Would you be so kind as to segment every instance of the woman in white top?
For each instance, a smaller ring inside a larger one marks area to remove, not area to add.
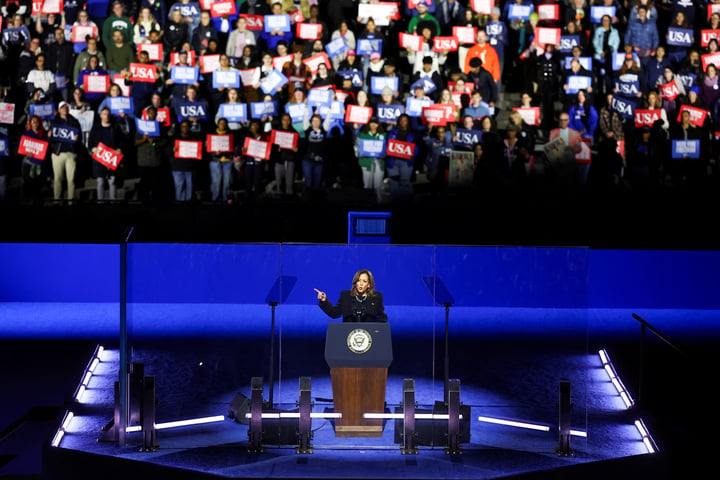
[[[334,41],[340,37],[344,38],[344,42],[348,48],[332,58],[333,68],[337,71],[341,62],[347,58],[347,50],[356,50],[356,40],[355,35],[352,30],[348,29],[348,23],[344,20],[340,22],[338,29],[337,29],[332,33],[330,41]]]
[[[133,30],[133,40],[135,45],[138,45],[142,43],[150,43],[149,35],[151,31],[156,31],[162,34],[162,28],[158,21],[154,17],[149,7],[145,6],[139,11],[137,20],[134,25]]]

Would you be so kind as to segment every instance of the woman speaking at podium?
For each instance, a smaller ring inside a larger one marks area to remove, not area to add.
[[[332,305],[328,300],[325,292],[315,289],[320,307],[331,318],[343,317],[343,322],[387,322],[387,316],[384,311],[384,306],[382,293],[375,290],[375,283],[372,273],[366,269],[361,269],[354,274],[351,290],[341,290],[338,304]]]

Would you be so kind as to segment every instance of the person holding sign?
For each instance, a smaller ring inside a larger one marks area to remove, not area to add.
[[[274,164],[274,173],[276,186],[276,190],[284,196],[291,197],[294,193],[295,166],[299,159],[297,141],[299,136],[292,124],[292,118],[288,113],[282,113],[279,126],[273,130],[279,132],[283,132],[296,138],[293,146],[276,144],[274,142],[271,154],[271,158]]]
[[[385,175],[385,161],[386,135],[380,126],[379,119],[373,115],[365,127],[364,126],[356,138],[356,146],[358,153],[358,162],[362,172],[363,186],[364,190],[371,190],[375,192],[377,203],[382,203],[383,199],[383,182]]]
[[[90,59],[90,57],[95,56],[97,61],[95,68],[99,68],[104,70],[106,63],[104,54],[98,47],[98,42],[96,38],[92,37],[87,37],[86,44],[86,48],[78,54],[75,60],[73,71],[73,81],[76,86],[82,87],[83,85],[79,75],[82,70],[86,69]]]
[[[125,141],[125,137],[114,119],[109,107],[102,107],[95,121],[89,135],[88,146],[92,154],[98,152],[100,143],[113,150],[117,154],[122,154],[121,147]],[[97,180],[96,193],[96,198],[99,202],[104,200],[106,182],[108,185],[108,199],[112,201],[117,200],[117,188],[119,172],[122,163],[114,170],[111,169],[98,161],[94,161],[92,165],[92,175]]]
[[[61,200],[65,181],[67,183],[67,201],[73,201],[75,194],[75,175],[77,164],[77,157],[81,143],[81,125],[69,112],[69,104],[62,100],[59,105],[56,118],[52,121],[49,133],[50,139],[50,146],[54,179],[53,184],[53,200]]]
[[[305,143],[304,154],[302,158],[302,169],[307,191],[319,191],[321,187],[325,168],[324,164],[327,158],[327,146],[328,130],[332,122],[332,110],[329,111],[324,121],[318,113],[314,113],[311,118],[308,118],[308,108],[306,108],[304,120],[305,136]]]
[[[230,203],[230,187],[233,170],[232,152],[229,147],[227,150],[213,150],[209,152],[209,158],[210,184],[212,197],[212,201],[218,203]],[[217,120],[217,126],[214,134],[226,138],[230,138],[231,136],[228,126],[228,121],[224,117]],[[212,148],[208,140],[208,149]],[[228,147],[233,144],[230,140]]]
[[[262,132],[261,127],[261,122],[257,119],[252,119],[248,127],[242,133],[241,140],[237,149],[242,154],[234,161],[243,163],[244,170],[244,181],[245,197],[250,198],[259,195],[263,192],[263,180],[266,162],[269,158],[262,157],[258,151],[250,150],[245,146],[248,139],[259,143],[260,144],[267,142],[267,135]]]
[[[96,111],[106,95],[106,91],[97,91],[85,90],[84,87],[86,81],[86,77],[101,76],[108,77],[109,73],[99,65],[99,57],[95,55],[92,55],[88,57],[87,65],[78,73],[78,79],[76,84],[78,88],[82,88],[85,93],[85,98],[90,105]],[[94,39],[90,39],[89,42],[93,40]]]
[[[341,291],[338,303],[334,305],[328,302],[326,293],[316,288],[314,289],[317,294],[318,306],[331,318],[343,318],[343,322],[387,322],[387,316],[384,310],[383,294],[375,289],[375,282],[372,273],[366,269],[361,269],[354,274],[351,289]]]
[[[156,202],[163,199],[164,187],[164,178],[167,174],[166,169],[168,164],[164,157],[165,148],[167,145],[168,127],[156,123],[158,130],[151,133],[136,130],[135,137],[136,156],[140,181],[137,188],[138,192],[138,199],[143,202]],[[147,122],[155,122],[157,118],[157,108],[151,105],[144,110]]]
[[[679,123],[675,121],[670,128],[670,141],[672,145],[672,151],[668,171],[671,177],[673,185],[677,187],[686,186],[697,186],[704,175],[705,170],[706,154],[708,138],[707,131],[704,127],[699,127],[692,123],[690,110],[681,110]],[[694,154],[687,153],[693,149]],[[693,145],[692,149],[687,146]]]
[[[198,159],[188,155],[179,148],[179,141],[195,142],[201,140],[199,135],[191,131],[191,125],[189,120],[183,118],[180,122],[175,134],[172,149],[173,155],[170,161],[173,180],[175,191],[175,201],[180,202],[188,202],[192,199],[193,191],[193,176]]]
[[[23,156],[21,167],[21,173],[23,180],[23,195],[25,199],[29,200],[34,204],[41,204],[43,191],[46,185],[48,176],[47,173],[48,168],[44,160],[36,157],[28,153]],[[23,137],[45,141],[47,138],[47,132],[40,117],[33,115],[28,120],[25,130],[22,134]]]

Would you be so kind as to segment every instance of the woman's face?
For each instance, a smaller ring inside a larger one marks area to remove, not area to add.
[[[325,76],[326,76],[328,72],[327,67],[325,64],[322,63],[318,65],[317,70],[319,75],[324,77]]]
[[[610,28],[611,24],[611,20],[609,16],[606,15],[602,17],[602,25],[606,30]]]
[[[78,89],[75,89],[73,92],[73,97],[79,101],[81,99],[82,95],[82,91]]]
[[[143,20],[148,20],[150,19],[150,15],[151,13],[149,8],[145,7],[144,6],[141,10],[140,14],[140,18],[145,19]]]
[[[648,95],[648,102],[649,106],[654,107],[658,105],[658,99],[657,94],[656,94],[653,92]]]
[[[263,56],[263,61],[266,66],[268,66],[272,65],[272,56],[268,54],[267,54]]]
[[[717,71],[714,65],[713,64],[709,64],[707,70],[706,68],[706,73],[710,78],[714,78],[717,74]]]
[[[110,119],[110,114],[109,109],[105,109],[105,108],[101,110],[100,114],[100,118],[103,123],[108,123]]]
[[[93,69],[97,68],[98,64],[98,60],[97,57],[90,57],[88,61],[88,67],[89,69]]]
[[[581,91],[578,91],[577,96],[579,104],[580,103],[584,103],[586,99],[585,93]]]
[[[229,89],[231,90],[228,90],[228,101],[232,103],[237,102],[238,98],[238,94],[237,90],[233,89]]]
[[[220,119],[218,122],[218,129],[222,131],[226,131],[228,128],[228,123],[226,119]]]
[[[290,128],[291,124],[291,118],[289,115],[285,114],[281,117],[281,122],[282,128],[286,129]]]
[[[227,55],[223,54],[221,54],[219,58],[219,63],[221,67],[225,68],[229,66],[229,59]]]
[[[172,21],[177,23],[181,23],[182,21],[182,15],[180,11],[181,10],[173,10],[171,17]]]
[[[664,76],[666,80],[671,80],[673,76],[673,71],[668,68],[666,68],[663,73]]]
[[[109,93],[110,93],[110,96],[117,97],[115,96],[120,96],[121,92],[119,86],[115,85],[111,85]]]
[[[358,279],[355,285],[357,292],[362,295],[366,293],[369,285],[369,278],[367,274],[365,273],[361,273],[363,274],[359,275]]]
[[[467,116],[463,118],[463,124],[464,128],[468,129],[472,129],[473,125],[473,118],[471,117],[467,117]]]
[[[302,103],[304,100],[304,92],[300,90],[295,90],[293,93],[294,98],[297,104],[298,103]]]
[[[482,120],[481,125],[481,127],[485,130],[491,130],[492,125],[490,119],[487,117],[486,117]]]
[[[31,120],[31,128],[34,130],[38,130],[40,125],[40,121],[39,118],[35,117],[34,116]]]
[[[368,97],[366,92],[364,90],[360,90],[357,94],[357,98],[358,104],[364,105],[368,101]]]
[[[192,101],[195,100],[195,99],[197,95],[195,90],[191,88],[187,90],[186,95],[188,99]]]
[[[313,116],[311,120],[311,124],[313,129],[319,129],[321,124],[321,120],[320,117],[316,116]]]
[[[408,127],[409,121],[408,117],[405,116],[401,116],[398,120],[398,127],[400,127],[402,129],[407,129]]]

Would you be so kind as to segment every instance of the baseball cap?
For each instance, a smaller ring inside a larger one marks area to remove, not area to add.
[[[69,104],[67,102],[63,101],[61,101],[58,106],[58,110],[62,109],[64,107],[69,107]]]
[[[371,53],[370,58],[371,60],[376,59],[382,58],[381,57],[380,53],[376,52],[372,52],[374,53]]]
[[[348,50],[347,52],[347,56],[356,56],[356,51],[354,50]]]

